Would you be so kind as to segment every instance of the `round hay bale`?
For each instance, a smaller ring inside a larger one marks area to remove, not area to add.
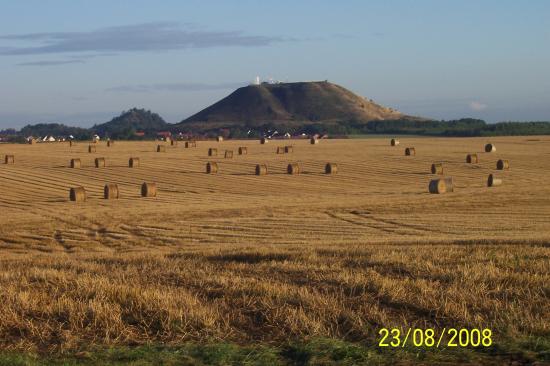
[[[446,193],[446,188],[445,181],[442,179],[434,179],[430,181],[429,186],[429,192],[433,194],[441,194]]]
[[[268,143],[268,139],[264,137],[263,136],[260,140],[261,145],[262,144],[264,144]]]
[[[239,147],[238,150],[238,154],[241,155],[247,155],[247,147]]]
[[[287,165],[287,173],[292,175],[296,175],[301,173],[301,166],[297,163],[292,163]]]
[[[208,162],[206,165],[206,173],[209,174],[216,174],[218,171],[218,167],[217,163],[213,162]]]
[[[399,140],[395,139],[391,139],[390,144],[392,146],[396,146],[400,144]]]
[[[310,144],[314,145],[319,143],[319,139],[315,138],[311,138],[310,140]]]
[[[37,142],[36,141],[35,139],[32,139],[28,140],[28,143],[32,145],[33,145]]]
[[[88,152],[91,153],[96,153],[96,146],[92,145],[89,145],[88,148]]]
[[[327,163],[325,166],[325,174],[336,174],[338,171],[338,167],[336,163]]]
[[[132,168],[139,167],[140,163],[140,161],[139,157],[133,157],[129,158],[129,167]]]
[[[73,168],[81,168],[81,160],[77,158],[75,159],[71,159],[70,163],[70,167]]]
[[[285,146],[285,153],[293,153],[293,146]]]
[[[157,195],[157,187],[156,183],[151,183],[144,182],[141,186],[141,196],[144,197],[156,197]]]
[[[414,147],[407,147],[405,150],[405,155],[408,156],[414,156],[416,155],[416,151]]]
[[[434,179],[429,182],[429,192],[433,194],[441,194],[454,191],[454,184],[452,176],[447,178]]]
[[[110,147],[114,146],[114,141],[110,140],[108,140],[107,143],[107,147]]]
[[[431,166],[431,174],[435,174],[442,175],[444,174],[444,170],[443,165],[442,163],[433,163]]]
[[[5,155],[5,159],[4,160],[5,164],[14,164],[15,161],[14,156],[15,155]]]
[[[70,201],[79,202],[87,201],[86,200],[86,192],[84,188],[84,187],[79,186],[81,187],[76,187],[70,188],[69,197]]]
[[[477,164],[478,162],[478,158],[477,154],[468,154],[466,158],[466,162],[469,164]]]
[[[164,152],[166,151],[166,147],[163,145],[157,145],[157,150],[155,151],[160,152]]]
[[[279,154],[284,154],[285,152],[285,148],[283,147],[277,147],[276,153]]]
[[[95,167],[98,168],[105,167],[106,163],[105,165],[105,158],[95,158]]]
[[[221,136],[217,136],[216,140],[218,141],[216,142],[223,142],[224,138]]]
[[[196,145],[196,141],[192,140],[188,141],[186,141],[185,144],[185,148],[194,148],[198,145]]]
[[[508,170],[510,167],[509,161],[507,160],[503,160],[501,159],[497,161],[497,170]]]
[[[259,175],[257,176],[263,175],[267,175],[268,173],[268,168],[266,164],[257,164],[255,168],[255,175]]]
[[[228,159],[229,158],[233,158],[233,151],[231,150],[226,150],[224,154],[224,158]]]
[[[118,185],[116,184],[106,184],[104,187],[104,199],[118,199],[119,197],[119,192]]]
[[[489,187],[500,186],[502,183],[502,179],[498,178],[497,178],[492,174],[491,173],[488,177],[487,182],[487,186]]]
[[[176,146],[178,145],[178,141],[177,140],[173,140],[173,138],[170,142],[171,146]]]
[[[496,148],[494,144],[489,143],[485,145],[485,152],[487,153],[491,153],[496,151]]]
[[[209,148],[208,152],[208,156],[217,156],[217,149],[215,148]]]

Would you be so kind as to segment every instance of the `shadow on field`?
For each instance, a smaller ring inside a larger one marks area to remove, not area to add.
[[[208,260],[215,262],[235,262],[253,264],[263,262],[278,261],[282,261],[289,260],[293,257],[289,254],[277,253],[240,253],[238,254],[229,254],[217,255],[208,257]]]

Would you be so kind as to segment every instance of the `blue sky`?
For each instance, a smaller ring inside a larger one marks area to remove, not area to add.
[[[490,122],[509,120],[550,120],[550,2],[545,0],[513,1],[499,0],[419,1],[239,1],[55,0],[1,0],[0,13],[0,128],[20,127],[28,123],[55,122],[84,126],[105,122],[122,111],[135,106],[153,110],[170,122],[178,122],[221,98],[237,87],[249,83],[256,76],[286,81],[329,80],[376,101],[409,114],[441,119],[468,117],[483,118]]]

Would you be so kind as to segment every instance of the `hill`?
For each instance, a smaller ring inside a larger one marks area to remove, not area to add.
[[[251,85],[240,88],[221,100],[181,122],[179,126],[203,124],[203,128],[209,124],[213,127],[217,125],[248,126],[255,127],[274,122],[297,123],[339,122],[348,121],[364,122],[382,120],[419,119],[407,116],[393,109],[379,105],[371,100],[357,95],[341,86],[325,81],[320,82],[303,82]]]
[[[131,139],[135,136],[136,132],[144,132],[146,136],[154,136],[159,131],[170,129],[171,125],[164,121],[164,119],[157,114],[148,110],[133,108],[112,119],[111,121],[98,125],[94,125],[91,130],[101,136],[109,137],[115,139]]]

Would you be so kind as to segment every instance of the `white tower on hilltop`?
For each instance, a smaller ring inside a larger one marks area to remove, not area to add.
[[[256,77],[254,80],[253,85],[260,85],[260,78],[261,77],[257,76]]]

